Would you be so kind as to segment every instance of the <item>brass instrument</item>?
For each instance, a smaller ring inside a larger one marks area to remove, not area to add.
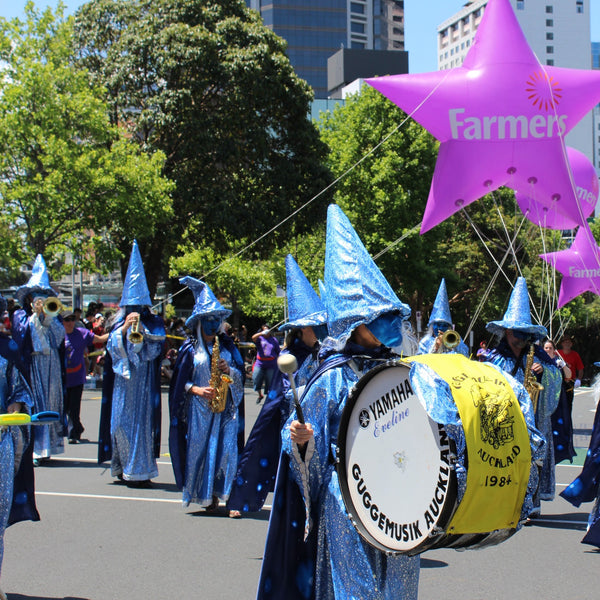
[[[140,321],[139,317],[132,322],[129,333],[127,337],[129,341],[133,344],[139,344],[143,343],[144,338],[143,334],[139,331]]]
[[[234,380],[227,375],[220,372],[218,365],[220,358],[219,338],[216,335],[214,342],[211,360],[211,374],[209,386],[216,390],[214,398],[209,401],[209,406],[212,412],[217,413],[223,412],[225,408],[226,404],[229,386]]]
[[[43,303],[43,311],[45,315],[51,318],[58,316],[63,307],[63,305],[57,297],[52,296],[45,299]]]
[[[455,331],[450,329],[443,332],[442,337],[442,343],[446,349],[453,349],[458,346],[461,340],[460,335]]]
[[[524,379],[523,384],[529,395],[533,406],[534,412],[536,412],[539,395],[544,388],[537,380],[535,375],[532,371],[532,369],[534,358],[534,352],[535,348],[534,344],[531,344],[527,357],[524,373]]]

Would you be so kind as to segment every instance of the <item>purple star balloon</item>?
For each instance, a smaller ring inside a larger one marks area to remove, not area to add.
[[[479,198],[502,186],[507,186],[572,219],[574,225],[583,225],[585,221],[578,209],[576,195],[570,174],[563,138],[600,100],[600,72],[542,66],[529,46],[508,0],[490,0],[473,43],[461,68],[422,74],[398,75],[368,79],[369,83],[409,114],[441,142],[433,179],[421,227],[422,234]]]
[[[540,257],[551,265],[563,275],[561,285],[558,302],[558,308],[560,308],[579,295],[587,291],[600,295],[600,250],[589,227],[587,225],[578,229],[574,242],[569,249],[540,255]]]

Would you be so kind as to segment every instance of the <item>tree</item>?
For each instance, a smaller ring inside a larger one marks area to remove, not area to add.
[[[159,153],[145,154],[129,142],[124,132],[109,123],[102,90],[91,85],[86,70],[72,68],[72,19],[64,19],[60,4],[55,15],[50,9],[40,13],[29,2],[26,7],[26,21],[0,19],[0,60],[4,62],[4,75],[0,83],[0,128],[3,132],[0,142],[0,199],[3,219],[9,226],[9,233],[2,242],[9,252],[1,255],[0,260],[14,274],[13,265],[42,252],[49,265],[60,265],[66,252],[78,257],[80,267],[105,272],[118,259],[128,255],[133,237],[151,236],[171,215],[170,184],[161,174],[165,157]]]
[[[177,184],[173,195],[175,220],[170,228],[148,241],[148,261],[157,266],[179,247],[186,249],[206,245],[225,256],[239,241],[252,242],[324,188],[331,179],[323,163],[326,150],[309,118],[310,87],[296,76],[285,54],[285,43],[262,24],[257,13],[248,9],[242,0],[91,0],[77,12],[75,31],[80,61],[105,87],[113,121],[125,125],[144,150],[162,150],[166,157],[164,174]],[[311,221],[322,219],[328,199],[324,197],[310,205],[299,218],[274,232],[253,249],[256,258],[265,259],[288,238],[308,230]]]

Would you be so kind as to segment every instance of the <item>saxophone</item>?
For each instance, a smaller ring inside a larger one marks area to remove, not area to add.
[[[534,412],[536,412],[539,395],[544,388],[537,380],[535,375],[532,371],[532,369],[534,358],[534,351],[535,349],[534,344],[531,344],[527,357],[524,373],[524,379],[523,384],[529,395],[533,406]]]
[[[219,336],[216,336],[214,341],[211,362],[211,373],[209,386],[216,390],[214,398],[209,402],[209,406],[212,412],[217,413],[223,412],[225,408],[226,404],[229,386],[234,380],[227,375],[220,372],[218,365],[220,358]]]

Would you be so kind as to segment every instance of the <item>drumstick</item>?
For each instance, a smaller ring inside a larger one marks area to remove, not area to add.
[[[299,400],[293,376],[298,367],[296,358],[291,354],[283,354],[278,357],[277,361],[278,367],[281,372],[289,375],[289,380],[293,395],[298,421],[303,424],[305,423],[302,409]]]

